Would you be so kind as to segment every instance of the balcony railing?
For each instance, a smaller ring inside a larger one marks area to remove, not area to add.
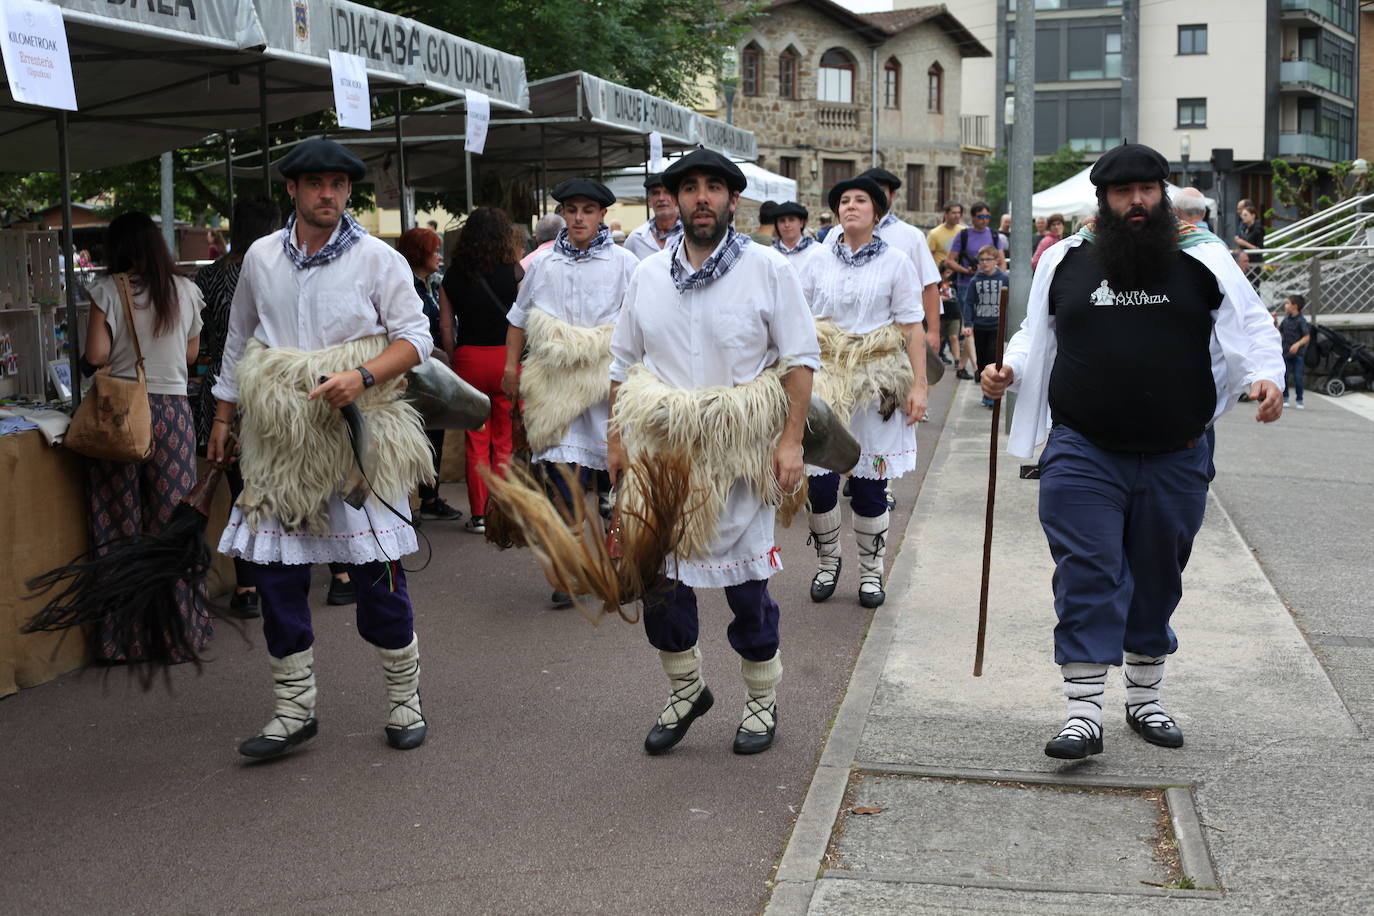
[[[1285,11],[1300,11],[1312,13],[1346,31],[1353,33],[1355,29],[1353,8],[1333,0],[1281,0],[1281,9]]]
[[[836,131],[858,131],[860,127],[860,108],[856,105],[849,105],[822,102],[817,105],[816,110],[817,125],[822,129]]]
[[[1351,76],[1342,74],[1314,61],[1308,60],[1281,61],[1279,80],[1281,84],[1306,83],[1320,87],[1346,98],[1354,99],[1353,80]]]
[[[984,115],[962,115],[960,120],[961,136],[961,145],[969,147],[991,148],[994,147],[990,116]]]
[[[1347,140],[1310,134],[1285,132],[1279,135],[1279,156],[1304,156],[1336,162],[1346,161],[1351,158],[1351,143]]]

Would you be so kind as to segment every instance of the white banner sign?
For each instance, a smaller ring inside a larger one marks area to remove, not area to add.
[[[4,31],[0,45],[11,95],[17,101],[53,108],[76,110],[77,106],[65,28],[60,7],[35,0],[4,0],[0,5],[0,17]]]
[[[329,56],[333,80],[336,110],[339,126],[370,131],[372,124],[366,61],[360,56],[330,49]]]
[[[466,120],[465,151],[479,155],[483,153],[490,123],[490,101],[487,95],[475,90],[469,89],[465,91],[466,103]]]
[[[650,168],[655,171],[659,171],[659,163],[663,156],[663,138],[661,133],[657,131],[652,131],[649,135],[649,152]]]

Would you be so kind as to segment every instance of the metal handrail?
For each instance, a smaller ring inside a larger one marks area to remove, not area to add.
[[[1275,242],[1297,234],[1343,211],[1357,207],[1367,202],[1374,201],[1374,194],[1366,194],[1358,197],[1354,197],[1314,214],[1299,220],[1285,227],[1266,234],[1266,243],[1271,245]]]

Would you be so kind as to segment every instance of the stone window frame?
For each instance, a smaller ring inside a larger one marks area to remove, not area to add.
[[[927,109],[929,113],[943,114],[943,87],[944,67],[936,60],[928,69],[927,74],[928,78]]]
[[[751,41],[743,49],[740,55],[740,71],[739,87],[742,95],[750,97],[758,97],[761,93],[764,80],[763,55],[762,50],[756,42]]]
[[[779,85],[778,98],[786,100],[795,100],[799,98],[799,85],[801,69],[801,56],[794,46],[789,44],[778,57],[779,73]],[[789,86],[788,71],[789,65],[791,70]]]
[[[884,74],[883,88],[884,98],[884,108],[891,110],[901,110],[901,74],[902,68],[899,60],[894,55],[886,61],[883,68]]]
[[[821,53],[817,81],[817,97],[819,101],[837,104],[854,104],[859,77],[857,57],[844,47],[835,45]],[[848,72],[848,98],[825,98],[826,70]],[[838,54],[848,62],[842,65],[827,64],[825,59],[833,54]]]

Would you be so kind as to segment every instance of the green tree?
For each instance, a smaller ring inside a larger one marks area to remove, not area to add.
[[[1084,168],[1083,155],[1066,144],[1052,154],[1035,160],[1033,170],[1033,191],[1038,193],[1064,181],[1079,173]],[[990,158],[986,166],[985,193],[990,207],[997,212],[1006,212],[1008,197],[1007,175],[1008,165],[1006,158]]]

